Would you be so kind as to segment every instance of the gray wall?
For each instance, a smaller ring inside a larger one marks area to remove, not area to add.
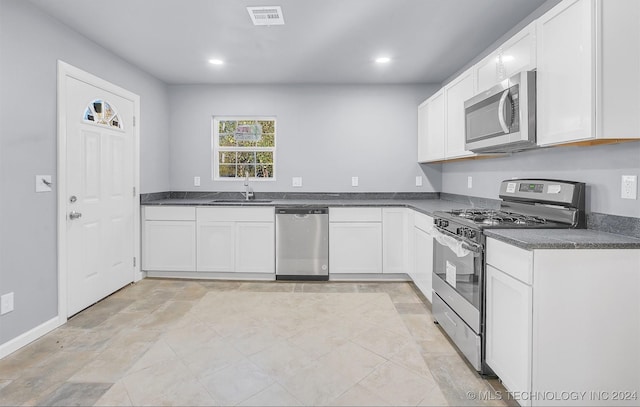
[[[15,292],[15,311],[0,317],[0,345],[57,315],[56,145],[57,113],[56,103],[57,59],[62,60],[94,74],[136,93],[141,96],[141,176],[142,192],[163,191],[169,189],[168,155],[168,97],[166,85],[136,68],[41,12],[28,2],[17,0],[0,0],[0,192],[0,294]],[[53,193],[34,193],[34,179],[36,174],[53,174]]]
[[[254,181],[251,185],[255,191],[353,192],[389,191],[394,192],[430,192],[440,190],[441,176],[439,166],[425,167],[425,173],[417,163],[417,105],[433,93],[436,87],[423,85],[334,86],[318,85],[240,86],[169,86],[171,109],[171,184],[172,190],[239,191],[243,189],[243,181],[212,181],[211,145],[212,115],[272,115],[277,117],[276,152],[276,181]],[[291,188],[292,176],[303,176],[303,188]],[[423,187],[415,187],[415,175],[423,175]],[[201,176],[201,187],[193,187],[193,176]],[[351,176],[359,176],[359,187],[351,187]]]
[[[527,177],[561,179],[584,182],[588,185],[586,206],[589,212],[595,212],[640,218],[640,204],[638,200],[620,199],[621,175],[636,175],[640,177],[640,141],[619,144],[584,147],[556,147],[516,153],[506,157],[481,160],[455,162],[442,165],[442,192],[469,195],[497,199],[500,181],[514,177]],[[473,176],[473,188],[467,189],[467,176]]]

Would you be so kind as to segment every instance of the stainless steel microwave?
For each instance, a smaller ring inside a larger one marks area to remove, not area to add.
[[[499,84],[483,92],[464,102],[465,118],[465,144],[466,150],[483,153],[500,153],[518,151],[537,147],[536,142],[536,71],[524,71],[504,80]]]

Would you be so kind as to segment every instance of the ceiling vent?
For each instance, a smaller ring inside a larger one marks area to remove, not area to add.
[[[280,6],[262,6],[258,7],[247,7],[248,12],[254,25],[258,26],[267,25],[267,26],[274,25],[284,25],[284,21],[282,11]]]

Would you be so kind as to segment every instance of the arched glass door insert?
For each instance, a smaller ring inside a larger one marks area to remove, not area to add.
[[[96,99],[87,106],[84,115],[84,120],[88,122],[119,129],[122,129],[122,123],[117,113],[107,101]]]

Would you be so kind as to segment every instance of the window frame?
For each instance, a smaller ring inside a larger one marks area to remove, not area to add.
[[[269,182],[276,181],[277,141],[277,119],[276,115],[266,116],[238,115],[233,116],[212,116],[211,124],[212,128],[211,135],[211,155],[212,171],[211,175],[213,181],[235,181],[244,180],[244,177],[221,177],[219,173],[220,171],[219,153],[224,151],[237,152],[271,152],[273,157],[272,168],[273,176],[268,178],[260,177],[249,177],[249,180],[254,181]],[[273,121],[274,125],[273,141],[274,147],[221,147],[219,144],[219,123],[222,121]]]

